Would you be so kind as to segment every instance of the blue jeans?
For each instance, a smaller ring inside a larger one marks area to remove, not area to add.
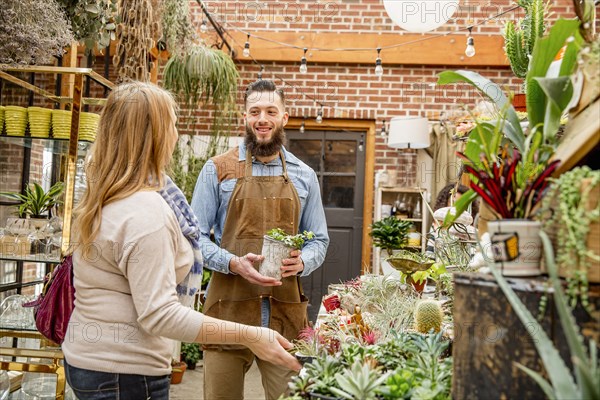
[[[78,400],[167,400],[169,397],[170,375],[158,376],[148,376],[142,375],[110,373],[81,369],[67,364],[65,359],[65,370],[67,382],[72,389]]]

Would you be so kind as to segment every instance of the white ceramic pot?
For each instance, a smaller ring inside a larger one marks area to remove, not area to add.
[[[282,279],[281,272],[282,260],[288,258],[293,248],[285,245],[280,241],[275,240],[267,236],[264,236],[262,251],[261,254],[265,257],[259,267],[259,273],[265,276],[272,277],[280,280]]]
[[[488,222],[488,231],[491,237],[493,257],[496,267],[500,269],[505,276],[535,276],[541,274],[540,262],[542,251],[542,244],[539,235],[541,227],[541,223],[537,221],[518,219],[503,219]]]

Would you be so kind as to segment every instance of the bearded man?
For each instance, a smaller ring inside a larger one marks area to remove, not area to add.
[[[199,221],[202,252],[208,268],[214,271],[208,290],[204,311],[206,315],[251,325],[269,327],[279,332],[288,339],[295,339],[301,329],[307,326],[307,300],[302,291],[300,277],[309,275],[323,264],[329,241],[317,174],[312,169],[284,148],[285,126],[289,117],[285,109],[285,95],[272,81],[260,80],[249,85],[244,96],[245,111],[244,116],[246,133],[244,141],[237,147],[207,161],[198,178],[191,205]],[[255,360],[260,371],[266,399],[276,399],[287,390],[287,385],[294,372],[256,358],[253,353],[240,346],[206,346],[204,354],[204,399],[243,399],[245,374]],[[288,235],[310,230],[315,234],[314,238],[306,242],[302,249],[292,251],[281,267],[282,280],[266,277],[258,272],[264,235],[272,228],[282,228]],[[211,228],[214,232],[215,243],[210,241]]]

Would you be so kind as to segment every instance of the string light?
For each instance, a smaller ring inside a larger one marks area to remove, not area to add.
[[[465,51],[465,55],[468,57],[473,57],[476,53],[476,51],[474,45],[474,40],[471,34],[472,30],[472,26],[469,26],[468,29],[469,32],[467,40],[467,45]]]
[[[262,80],[264,68],[264,65],[260,65],[260,69],[258,73],[258,80]]]
[[[303,52],[304,50],[303,56],[301,59],[301,64],[299,68],[299,72],[303,74],[307,73],[308,69],[307,68],[307,64],[306,53],[308,49],[304,47]]]
[[[364,141],[362,140],[360,140],[358,148],[358,151],[361,152],[364,150]]]
[[[202,33],[207,33],[208,31],[208,27],[206,23],[206,21],[203,17],[200,27],[201,34]]]
[[[303,119],[301,123],[300,130],[299,128],[300,133],[305,133],[305,116],[303,116]]]
[[[381,49],[379,46],[377,49],[377,56],[375,65],[375,75],[378,76],[382,76],[384,71],[382,66],[382,62],[380,56]]]
[[[381,137],[385,137],[387,136],[386,127],[386,121],[385,119],[381,122],[383,122],[380,135]]]
[[[319,110],[315,122],[321,124],[323,121],[323,105],[321,105]]]
[[[470,32],[467,42],[467,47],[465,54],[470,57],[475,54],[474,41],[471,35],[471,31],[474,26],[480,26],[513,12],[521,8],[518,4],[504,11],[484,19],[466,28]],[[381,49],[390,49],[413,45],[418,43],[451,35],[464,31],[465,28],[460,28],[455,30],[438,34],[432,34],[422,38],[377,48],[379,57]],[[311,50],[318,51],[358,51],[360,52],[372,50],[372,48],[311,48]],[[260,36],[254,35],[255,38],[289,48],[300,49],[297,45],[291,44]],[[309,48],[303,48],[304,53],[301,61],[300,72],[305,73],[308,71],[306,63],[306,53]],[[222,21],[226,26],[235,31],[249,35],[249,33],[232,25],[226,21]],[[229,36],[240,47],[235,38],[228,30],[221,26],[225,34]],[[208,29],[204,18],[200,27],[201,32],[206,32]],[[381,132],[381,136],[386,136],[386,131],[385,120]],[[258,74],[258,78],[261,79],[264,68],[261,64],[261,70]],[[273,75],[285,82],[284,78]],[[304,96],[310,99],[316,100],[305,94]],[[259,63],[253,58],[252,61],[257,64]],[[322,121],[322,111],[319,111],[321,115],[320,121]],[[322,110],[323,104],[319,103]],[[336,108],[329,105],[328,107]],[[472,51],[472,55],[468,54]],[[319,115],[316,119],[319,120]]]
[[[242,53],[244,57],[250,57],[250,45],[249,41],[250,37],[250,34],[247,34],[247,40],[245,43],[244,48]]]

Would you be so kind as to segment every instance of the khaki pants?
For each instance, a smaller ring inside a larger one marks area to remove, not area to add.
[[[248,349],[223,351],[215,350],[204,350],[204,398],[208,400],[242,400],[244,396],[244,382],[245,376],[255,359],[261,373],[263,386],[267,400],[275,400],[288,391],[288,383],[296,373],[292,371],[259,359]]]

